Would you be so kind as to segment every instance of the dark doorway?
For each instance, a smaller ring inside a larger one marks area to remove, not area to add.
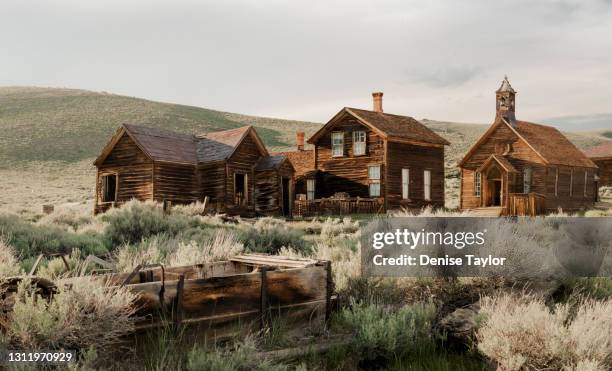
[[[493,180],[492,182],[491,180],[492,186],[492,206],[501,206],[501,198],[502,184],[501,180]]]
[[[242,206],[247,204],[247,183],[246,174],[242,174],[236,173],[234,176],[234,201],[235,205],[239,205]]]
[[[289,178],[282,177],[282,201],[283,205],[282,207],[283,215],[285,216],[289,216],[291,215],[290,204],[291,201],[290,186]]]
[[[102,177],[102,202],[116,202],[117,186],[117,175],[106,175]]]

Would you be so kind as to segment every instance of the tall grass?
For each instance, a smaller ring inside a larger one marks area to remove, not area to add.
[[[15,250],[12,246],[7,243],[1,235],[0,238],[0,278],[3,277],[18,275],[20,272]]]
[[[253,225],[243,224],[240,227],[240,238],[249,251],[274,254],[284,247],[292,248],[303,253],[309,253],[311,250],[311,244],[302,238],[304,234],[302,231],[292,228],[283,220],[268,217],[257,220]]]

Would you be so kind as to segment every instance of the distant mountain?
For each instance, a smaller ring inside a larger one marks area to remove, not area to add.
[[[201,133],[238,127],[249,124],[254,126],[270,150],[285,150],[294,148],[295,132],[305,130],[307,137],[321,127],[320,123],[306,122],[258,117],[217,111],[198,107],[156,102],[143,99],[106,93],[72,89],[25,87],[0,87],[0,167],[5,167],[9,164],[48,160],[74,162],[95,157],[121,123],[143,123],[151,126],[189,133]],[[422,120],[423,123],[447,139],[452,143],[447,155],[447,166],[452,169],[457,161],[486,129],[487,125],[454,123],[429,120]],[[569,138],[582,148],[588,148],[606,139],[601,132],[592,133],[568,134]]]
[[[612,113],[599,113],[601,114],[585,115],[576,115],[556,117],[552,118],[542,119],[541,122],[545,124],[552,124],[561,130],[570,131],[579,131],[608,130],[611,139],[612,137]]]

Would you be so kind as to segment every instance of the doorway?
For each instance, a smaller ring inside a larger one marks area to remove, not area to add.
[[[290,216],[291,214],[291,204],[290,183],[289,178],[283,177],[282,180],[282,211],[284,216]]]
[[[248,191],[247,184],[247,178],[246,174],[234,173],[234,201],[235,205],[242,206],[247,205],[247,195]]]
[[[491,180],[491,206],[501,206],[501,200],[502,184],[501,180]]]

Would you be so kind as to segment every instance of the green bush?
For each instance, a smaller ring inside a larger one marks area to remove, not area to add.
[[[151,202],[146,202],[130,201],[120,208],[111,210],[102,216],[102,220],[108,222],[109,224],[105,231],[105,236],[113,246],[117,246],[128,243],[137,243],[144,239],[157,235],[164,234],[168,236],[175,236],[184,231],[194,228],[204,228],[205,226],[198,221],[198,219],[179,214],[165,214],[159,205]]]
[[[353,353],[365,362],[387,362],[396,360],[431,344],[433,340],[431,329],[436,313],[435,305],[421,303],[402,307],[396,310],[390,307],[376,304],[364,304],[353,302],[352,306],[339,312],[335,319],[335,323],[341,327],[350,330],[352,334],[350,347]]]
[[[95,233],[89,233],[79,234],[65,230],[57,226],[45,225],[38,225],[25,221],[14,215],[4,215],[0,217],[0,234],[4,236],[5,240],[16,249],[17,253],[21,259],[26,259],[37,255],[41,253],[69,253],[75,250],[81,251],[82,255],[86,256],[90,254],[101,255],[107,252],[104,239],[103,237]]]
[[[305,255],[312,253],[312,244],[301,237],[305,236],[303,231],[289,227],[286,223],[281,220],[272,218],[261,218],[253,225],[244,225],[240,231],[239,236],[247,249],[251,251],[264,253],[275,254],[283,247],[289,247]]]
[[[269,361],[258,359],[256,349],[253,343],[247,339],[247,342],[237,343],[225,349],[217,349],[195,348],[188,353],[187,370],[194,371],[236,371],[265,370],[274,371],[289,370],[288,366],[280,365],[272,365]]]

